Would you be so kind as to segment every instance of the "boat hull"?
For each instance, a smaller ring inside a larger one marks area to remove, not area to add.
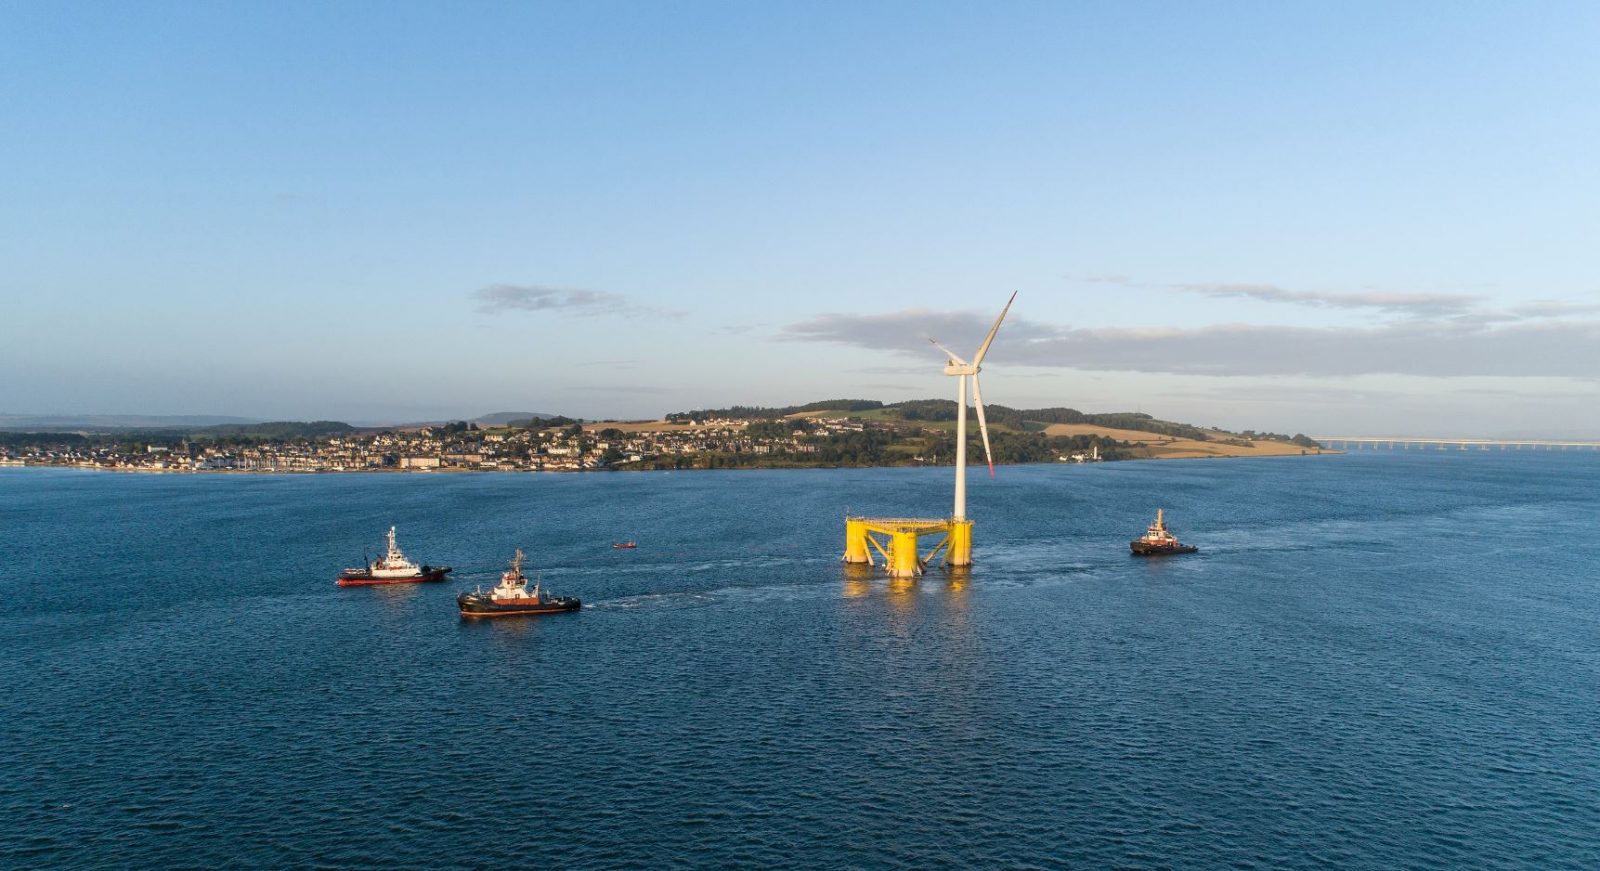
[[[461,616],[470,618],[512,616],[528,616],[575,611],[581,609],[581,600],[574,597],[557,597],[541,603],[514,603],[494,602],[485,597],[480,598],[471,593],[462,593],[457,599]]]
[[[1198,551],[1198,546],[1177,544],[1155,544],[1136,540],[1130,542],[1130,548],[1132,555],[1141,556],[1161,556],[1194,553]]]
[[[424,583],[442,581],[452,571],[451,567],[428,567],[426,571],[412,575],[397,577],[376,577],[364,572],[343,572],[335,579],[338,586],[361,586]]]

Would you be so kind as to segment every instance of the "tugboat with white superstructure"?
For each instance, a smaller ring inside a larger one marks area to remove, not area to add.
[[[497,586],[488,591],[479,590],[458,594],[457,601],[462,617],[487,617],[541,614],[579,610],[582,601],[576,597],[551,596],[544,592],[540,581],[535,581],[532,591],[528,590],[528,581],[521,571],[524,555],[519,547],[509,570],[503,573]]]
[[[450,566],[417,565],[409,561],[396,544],[396,528],[392,526],[386,535],[387,551],[384,556],[361,568],[347,568],[339,573],[335,583],[341,586],[399,584],[441,581],[453,570]]]
[[[1182,544],[1165,526],[1163,509],[1158,508],[1157,518],[1144,535],[1130,542],[1132,555],[1150,556],[1194,553],[1199,549],[1195,546]]]

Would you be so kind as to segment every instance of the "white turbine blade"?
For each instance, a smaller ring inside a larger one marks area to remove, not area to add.
[[[966,365],[965,361],[948,348],[939,343],[934,339],[929,336],[928,340],[945,353],[951,360],[959,365]]]
[[[995,476],[994,467],[987,429],[983,402],[981,396],[981,391],[977,374],[972,375],[973,383],[973,389],[975,404],[979,426],[986,457],[992,480]]]
[[[1001,324],[1017,294],[1014,291],[1010,298],[975,355],[972,365],[980,365],[995,337]]]

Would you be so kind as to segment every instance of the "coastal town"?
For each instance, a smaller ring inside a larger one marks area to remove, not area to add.
[[[338,421],[240,423],[179,429],[58,426],[51,428],[0,427],[0,465],[162,472],[329,473],[382,472],[569,472],[649,470],[950,465],[955,461],[957,406],[949,400],[916,400],[890,404],[867,400],[832,400],[796,406],[723,408],[671,413],[655,421],[584,421],[558,416],[514,418],[502,413],[468,421],[364,428]],[[1232,432],[1157,419],[1141,413],[1088,414],[1069,408],[1017,409],[991,406],[985,444],[973,437],[968,451],[983,451],[997,463],[1087,463],[1116,460],[1283,456],[1323,453],[1323,446],[1305,436],[1252,431]]]
[[[484,427],[466,422],[403,429],[357,430],[299,437],[203,436],[150,433],[37,433],[0,445],[0,465],[164,472],[448,472],[477,471],[564,472],[642,469],[677,469],[762,466],[945,465],[953,460],[953,438],[943,430],[845,418],[812,417],[789,420],[713,418],[646,422],[539,425]],[[1045,452],[1006,457],[1012,461],[1094,461],[1117,457],[1114,441],[1094,438],[1046,439],[1036,439]]]
[[[152,434],[134,435],[37,434],[33,444],[0,445],[0,465],[66,467],[147,471],[338,472],[393,471],[487,471],[568,472],[634,468],[667,469],[751,464],[756,457],[807,465],[817,455],[877,425],[846,419],[807,420],[787,426],[752,420],[710,419],[681,422],[482,428],[467,422],[400,430],[358,431],[303,438],[174,438]]]
[[[686,426],[664,425],[663,430],[626,432],[616,427],[585,427],[580,424],[547,428],[479,428],[476,424],[458,423],[399,430],[359,431],[301,438],[265,439],[237,438],[161,438],[155,435],[41,439],[39,444],[0,446],[0,464],[156,471],[339,472],[376,471],[585,471],[716,453],[805,454],[817,451],[810,432],[782,437],[753,438],[746,432],[750,422],[709,420]],[[862,424],[843,421],[820,425],[822,432],[860,431]]]

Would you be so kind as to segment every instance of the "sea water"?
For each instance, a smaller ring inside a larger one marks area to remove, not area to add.
[[[845,514],[941,516],[949,512],[950,468],[583,474],[162,475],[0,469],[0,867],[934,867],[1597,868],[1600,857],[1600,452],[1437,452],[1011,467],[971,480],[975,566],[896,582],[840,565]],[[519,546],[549,592],[583,597],[581,613],[475,622],[457,617],[454,594],[494,579]],[[376,550],[390,524],[413,561],[457,566],[443,584],[339,589],[332,577]],[[1127,552],[1159,507],[1198,555],[1144,560]]]

